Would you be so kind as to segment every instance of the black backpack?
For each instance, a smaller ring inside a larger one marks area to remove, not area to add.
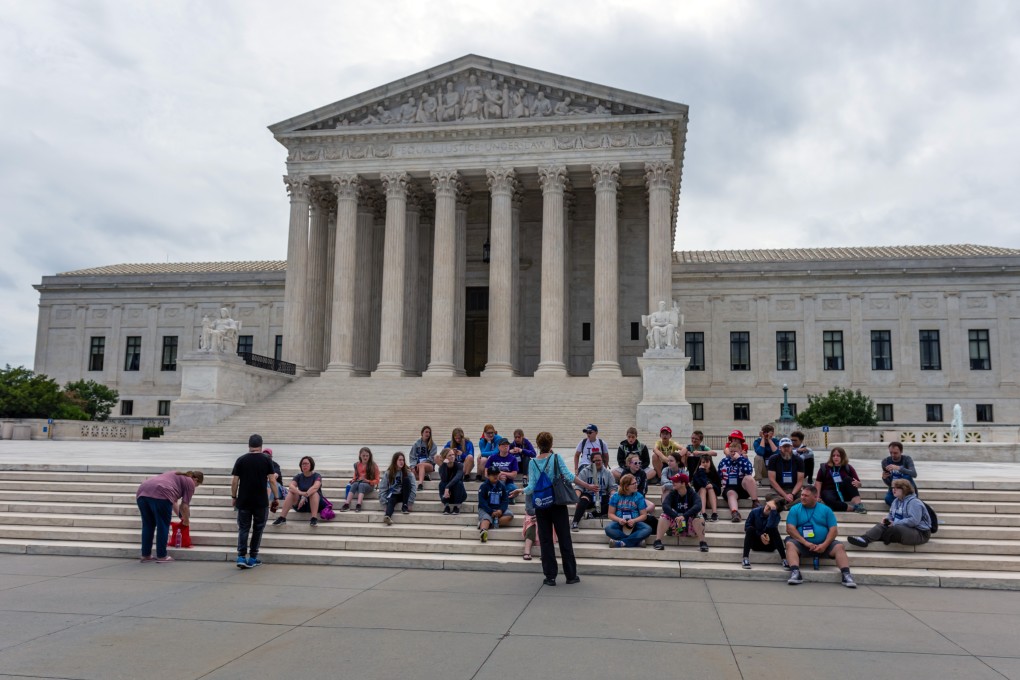
[[[939,525],[938,519],[937,515],[932,507],[926,503],[922,502],[929,515],[931,527],[930,531],[933,534],[937,533]]]

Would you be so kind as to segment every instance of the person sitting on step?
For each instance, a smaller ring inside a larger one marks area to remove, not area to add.
[[[638,547],[654,531],[647,521],[649,512],[647,502],[643,495],[637,491],[636,480],[632,474],[625,474],[620,480],[619,489],[609,500],[608,516],[611,521],[606,525],[605,530],[611,548]],[[636,457],[631,457],[639,466],[640,460]]]
[[[636,491],[644,496],[647,492],[649,481],[645,470],[642,466],[641,460],[637,454],[631,454],[627,460],[627,473],[635,477]]]
[[[457,454],[457,459],[463,466],[465,476],[470,474],[473,469],[475,458],[475,451],[473,442],[465,437],[463,429],[458,427],[452,430],[451,438],[444,447],[444,449],[453,449]],[[445,455],[442,451],[434,457],[436,469],[445,462]]]
[[[804,443],[805,436],[803,432],[799,431],[793,431],[790,435],[794,448],[794,454],[800,456],[804,463],[805,483],[814,485],[814,480],[815,462],[813,450]]]
[[[322,478],[319,473],[314,472],[315,466],[314,458],[305,456],[300,459],[299,465],[301,472],[293,477],[289,485],[288,492],[284,498],[280,516],[273,522],[273,526],[279,526],[286,523],[288,514],[292,508],[297,512],[311,513],[309,524],[313,527],[317,526],[321,510],[326,507],[326,500],[321,491]]]
[[[439,486],[439,497],[444,507],[443,514],[460,514],[460,504],[465,502],[467,494],[464,484],[464,464],[458,461],[458,454],[456,450],[447,447],[442,453],[444,459],[439,468],[440,481]]]
[[[482,543],[488,542],[488,530],[494,526],[504,527],[509,526],[513,518],[513,514],[509,507],[509,495],[506,487],[500,480],[500,470],[495,467],[488,467],[486,480],[479,486],[478,499],[479,538]]]
[[[785,499],[776,494],[769,494],[766,498],[764,504],[750,512],[745,522],[743,546],[742,565],[743,569],[751,569],[749,555],[751,550],[758,552],[778,552],[784,568],[788,568],[785,545],[779,533],[779,526],[781,522],[781,513],[786,507]]]
[[[409,514],[416,498],[416,490],[415,481],[410,469],[407,465],[404,454],[398,451],[393,454],[391,462],[386,471],[382,474],[379,486],[379,502],[385,508],[384,522],[389,526],[392,522],[393,515],[398,502],[403,514]]]
[[[668,426],[663,426],[660,430],[660,438],[656,441],[652,450],[652,465],[653,471],[647,475],[651,480],[661,479],[661,473],[662,469],[668,462],[668,457],[670,453],[681,451],[679,444],[672,439],[672,429]]]
[[[894,496],[891,486],[892,481],[902,478],[911,483],[914,493],[917,494],[917,486],[916,481],[917,471],[911,457],[903,453],[903,443],[898,442],[891,442],[888,446],[889,455],[881,463],[883,483],[889,488],[885,497],[886,506],[891,506]]]
[[[753,463],[754,478],[756,482],[760,482],[767,478],[767,462],[774,455],[778,453],[779,445],[779,440],[774,436],[775,432],[775,426],[770,423],[762,426],[759,437],[754,440],[753,445],[756,454]]]
[[[522,429],[518,428],[513,431],[513,439],[510,445],[510,453],[518,458],[518,470],[523,474],[527,471],[531,459],[536,457],[537,453],[532,443],[525,437]]]
[[[885,544],[897,543],[910,546],[922,545],[930,540],[932,524],[931,516],[923,502],[918,499],[910,482],[905,479],[895,479],[891,487],[894,497],[888,516],[861,536],[850,536],[847,541],[857,547],[866,548],[872,542],[880,541]]]
[[[508,493],[516,489],[515,481],[519,473],[518,458],[510,453],[511,441],[505,438],[500,438],[497,444],[497,454],[486,459],[486,470],[495,468],[498,472],[499,479],[507,489]]]
[[[699,539],[699,551],[708,553],[709,547],[705,539],[705,521],[699,516],[702,509],[700,497],[689,485],[689,477],[685,470],[674,474],[671,479],[671,489],[662,506],[662,513],[659,517],[656,533],[656,539],[653,545],[654,550],[664,550],[662,539],[667,533],[679,537],[695,537]]]
[[[694,475],[692,483],[702,501],[703,519],[713,522],[718,521],[717,506],[718,497],[721,492],[721,481],[712,456],[708,454],[702,454],[699,462],[699,466]],[[710,509],[711,515],[707,514]]]
[[[423,482],[430,479],[429,475],[434,471],[434,458],[437,452],[437,446],[433,440],[431,427],[427,425],[420,430],[420,438],[411,446],[410,457],[417,482],[417,491],[423,490]]]
[[[805,478],[802,459],[795,455],[793,451],[793,443],[791,439],[784,437],[779,441],[779,453],[770,457],[766,463],[768,483],[775,493],[784,498],[788,507],[797,500]]]
[[[681,462],[684,456],[684,452],[673,452],[667,456],[667,465],[662,469],[660,485],[661,485],[661,497],[660,502],[664,503],[667,496],[673,488],[672,477],[682,471],[686,473],[687,471]],[[688,472],[688,478],[690,477]]]
[[[757,490],[752,464],[745,455],[746,450],[742,433],[736,429],[730,436],[730,440],[724,450],[724,457],[720,462],[718,470],[721,485],[731,513],[731,522],[739,522],[742,518],[738,509],[738,503],[740,499],[752,499],[752,508],[759,506]]]
[[[682,456],[681,460],[682,464],[686,466],[687,471],[692,480],[696,471],[700,466],[700,461],[703,453],[709,453],[713,455],[711,448],[703,443],[704,439],[704,433],[700,430],[694,430],[691,435],[690,442],[681,451]]]
[[[486,459],[498,453],[498,441],[499,437],[497,432],[492,424],[486,424],[483,428],[483,433],[478,443],[478,460],[477,471],[475,477],[476,481],[482,481],[485,475]],[[468,471],[465,470],[466,480],[469,476]]]
[[[822,502],[836,512],[850,511],[866,514],[867,510],[860,498],[859,490],[861,482],[855,470],[849,463],[848,456],[842,447],[833,447],[827,462],[819,468],[814,485],[818,490]]]
[[[580,441],[575,450],[574,463],[574,471],[575,475],[584,467],[591,464],[591,454],[596,451],[606,454],[608,450],[604,441],[599,438],[597,425],[589,424],[582,430],[586,437]]]
[[[609,499],[618,487],[615,477],[604,464],[602,452],[594,452],[591,456],[591,465],[582,469],[575,480],[575,485],[578,496],[574,517],[570,529],[575,532],[580,530],[580,522],[586,513],[603,518],[607,516]],[[593,487],[597,486],[597,491],[588,491],[581,483],[587,484]]]
[[[349,511],[352,499],[356,499],[355,511],[360,513],[365,495],[369,493],[379,485],[379,470],[373,459],[371,450],[367,447],[362,447],[359,452],[359,459],[354,468],[354,474],[351,480],[344,503],[341,508],[341,512]]]
[[[634,427],[629,427],[626,433],[626,438],[620,442],[617,453],[617,467],[611,471],[617,482],[625,474],[629,472],[627,461],[631,455],[639,455],[641,462],[641,466],[647,476],[654,473],[654,469],[651,465],[650,456],[647,446],[638,440],[638,430]],[[608,466],[610,462],[607,455],[603,459],[604,465]]]
[[[804,486],[801,491],[800,503],[792,507],[787,514],[786,529],[788,535],[785,540],[791,574],[787,582],[791,585],[800,585],[803,581],[800,566],[801,557],[819,558],[824,557],[834,559],[841,572],[841,583],[848,588],[856,588],[856,584],[850,572],[849,559],[845,548],[836,538],[838,534],[837,520],[832,510],[819,500],[816,488],[811,486]]]

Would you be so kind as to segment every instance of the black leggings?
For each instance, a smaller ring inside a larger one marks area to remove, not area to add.
[[[467,497],[466,489],[462,481],[455,484],[447,486],[446,484],[441,483],[439,489],[439,495],[441,500],[444,505],[451,505],[455,506],[464,503]],[[450,491],[450,498],[444,498],[443,494],[448,487]]]
[[[395,506],[398,501],[405,506],[409,501],[412,485],[411,479],[405,474],[399,492],[391,488],[386,505],[386,516],[393,516]]]
[[[582,493],[578,499],[573,519],[573,522],[577,523],[581,521],[585,513],[595,508],[594,499],[592,495]],[[608,514],[608,499],[604,495],[600,503],[598,514],[605,518]]]
[[[541,548],[541,558],[543,571],[545,578],[555,579],[558,573],[558,568],[553,540],[553,529],[555,528],[563,564],[563,571],[568,580],[577,577],[576,559],[574,555],[570,530],[569,513],[567,506],[555,504],[547,508],[536,508],[536,517],[539,541]]]
[[[779,534],[778,529],[775,528],[768,531],[769,543],[765,544],[761,542],[761,537],[752,529],[745,530],[743,546],[743,557],[747,558],[751,550],[758,552],[770,552],[777,550],[782,560],[786,560],[786,552],[785,547]]]
[[[840,483],[840,490],[842,493],[842,499],[836,490],[831,490],[823,489],[820,494],[822,502],[835,512],[844,512],[848,510],[848,501],[860,495],[859,490],[850,483]]]

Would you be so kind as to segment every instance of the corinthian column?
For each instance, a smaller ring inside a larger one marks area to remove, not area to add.
[[[284,180],[290,197],[290,211],[284,308],[283,347],[283,360],[293,363],[299,373],[305,370],[305,356],[304,334],[306,314],[306,308],[309,208],[309,196],[310,184],[307,176],[285,176]]]
[[[402,350],[404,374],[409,375],[418,372],[416,360],[417,340],[425,325],[421,319],[422,311],[417,301],[419,288],[418,280],[420,264],[419,255],[419,235],[424,197],[424,193],[417,184],[410,182],[407,187],[406,203],[404,269],[404,289],[403,302],[405,311],[403,317]]]
[[[455,171],[443,170],[430,173],[436,196],[435,217],[435,229],[433,253],[433,278],[431,338],[431,356],[425,376],[455,375],[454,344],[454,313],[456,298],[456,203],[457,193],[462,183],[459,174]]]
[[[329,363],[328,370],[350,375],[354,374],[354,333],[363,332],[355,327],[355,295],[358,245],[357,238],[359,193],[361,189],[361,178],[355,173],[346,173],[331,177],[337,201],[337,219],[334,261]]]
[[[373,238],[375,213],[374,203],[378,196],[374,190],[369,190],[363,183],[359,198],[357,217],[357,238],[354,338],[354,353],[355,373],[362,376],[368,375],[371,369],[373,315],[372,306],[373,284]]]
[[[389,377],[399,377],[405,375],[403,364],[403,347],[406,236],[406,222],[407,190],[410,179],[406,172],[382,173],[381,178],[386,196],[386,208],[384,242],[379,362],[372,376]]]
[[[513,294],[513,215],[512,200],[518,183],[513,169],[498,168],[487,170],[487,180],[491,195],[491,250],[489,280],[489,301],[488,356],[483,375],[489,376],[514,375],[511,357],[511,333]]]
[[[565,297],[565,224],[564,193],[567,181],[567,171],[565,166],[538,167],[539,179],[543,194],[541,297],[541,314],[540,361],[535,372],[536,376],[564,377],[567,373],[564,357]]]
[[[592,165],[593,182],[596,198],[594,290],[594,361],[589,377],[618,377],[622,375],[618,359],[618,254],[617,193],[619,182],[619,166],[616,162]]]
[[[457,375],[465,375],[464,361],[465,357],[466,311],[466,242],[467,214],[472,198],[472,191],[466,185],[461,187],[456,199],[456,218],[455,289],[453,342],[455,371]]]
[[[307,298],[305,323],[303,336],[305,347],[304,351],[306,371],[316,374],[324,369],[325,362],[324,351],[324,328],[328,252],[327,251],[329,214],[331,201],[331,191],[325,186],[316,184],[311,187],[310,198],[311,203],[308,251],[306,294]]]
[[[671,227],[672,223],[672,181],[674,165],[672,161],[658,161],[645,163],[645,174],[649,200],[648,295],[647,311],[657,309],[658,301],[666,301],[669,307],[672,303],[672,279],[671,275],[672,251]]]

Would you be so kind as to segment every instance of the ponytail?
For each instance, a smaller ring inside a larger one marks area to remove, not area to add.
[[[176,472],[176,475],[185,476],[191,478],[195,482],[196,486],[201,485],[204,481],[204,476],[203,472],[199,471],[189,471],[183,472]]]

